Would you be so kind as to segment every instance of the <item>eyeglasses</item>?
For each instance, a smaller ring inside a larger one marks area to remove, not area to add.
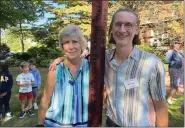
[[[176,44],[180,44],[182,43],[176,42],[174,43]]]
[[[130,29],[134,27],[135,26],[137,26],[137,24],[132,22],[123,22],[125,23],[121,22],[117,22],[113,24],[115,25],[114,26],[118,28],[121,28],[123,23],[124,25],[125,30],[126,29]]]

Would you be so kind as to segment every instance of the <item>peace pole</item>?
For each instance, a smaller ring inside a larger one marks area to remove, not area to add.
[[[105,54],[106,34],[107,15],[108,9],[108,1],[95,1],[93,0],[92,3],[92,14],[91,33],[91,44],[90,63],[90,80],[89,93],[88,120],[88,126],[91,127],[100,127],[102,122],[102,115],[103,97],[104,77],[104,66]]]

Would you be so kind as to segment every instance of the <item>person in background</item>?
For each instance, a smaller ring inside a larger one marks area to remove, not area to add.
[[[179,52],[181,45],[181,43],[179,39],[175,39],[174,43],[172,43],[169,50],[167,51],[165,61],[166,59],[166,64],[167,62],[169,69],[168,67],[169,71],[170,79],[170,84],[171,90],[169,95],[167,99],[168,104],[173,104],[174,100],[177,100],[174,97],[176,93],[177,92],[179,87],[182,83],[183,82],[182,79],[183,81],[182,76],[185,73],[182,73],[182,64],[183,66],[182,58]]]
[[[59,45],[61,49],[65,54],[66,57],[64,59],[59,65],[58,63],[56,70],[48,72],[47,84],[45,85],[44,90],[39,107],[38,116],[38,121],[39,121],[37,126],[57,127],[64,126],[73,126],[77,127],[82,126],[88,126],[88,112],[89,78],[89,61],[85,59],[80,57],[81,53],[85,48],[85,39],[80,29],[75,25],[69,24],[60,31],[59,36]],[[51,100],[51,105],[50,102]],[[49,106],[50,103],[50,107]]]
[[[32,60],[27,61],[29,62],[29,72],[33,74],[34,78],[34,80],[35,80],[33,85],[32,86],[33,100],[33,107],[34,109],[38,109],[37,101],[38,95],[39,97],[39,92],[38,92],[40,88],[41,84],[41,80],[40,71],[36,68],[35,64],[36,65],[34,60],[30,59]]]
[[[3,110],[3,105],[5,109],[5,116],[7,119],[11,119],[12,117],[10,110],[10,105],[11,91],[13,84],[13,79],[12,75],[9,71],[8,66],[8,64],[4,62],[0,62],[0,120],[4,119],[3,118],[2,114]]]
[[[27,111],[31,117],[32,116],[34,115],[34,114],[32,110],[31,111],[32,105],[32,101],[33,97],[32,90],[32,86],[34,83],[34,77],[31,72],[30,74],[29,71],[29,63],[24,61],[20,64],[20,67],[23,72],[17,76],[16,80],[17,84],[19,87],[19,99],[21,102],[21,110],[22,110],[19,116],[19,118],[24,118],[26,114]],[[25,108],[25,104],[27,98],[28,104]]]

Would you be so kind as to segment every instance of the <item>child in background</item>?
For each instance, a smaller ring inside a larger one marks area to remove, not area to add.
[[[5,109],[5,116],[7,119],[11,119],[12,118],[10,110],[10,104],[9,104],[11,96],[11,91],[13,84],[13,78],[11,74],[8,69],[8,65],[4,62],[1,62],[0,65],[0,120],[2,120],[3,116],[2,118],[3,105]]]
[[[21,108],[22,110],[19,116],[19,118],[25,118],[23,117],[27,114],[25,113],[28,112],[30,116],[33,116],[34,114],[31,109],[32,107],[32,97],[33,99],[32,90],[32,86],[34,83],[34,76],[30,73],[29,72],[29,63],[27,62],[22,62],[20,66],[23,71],[23,73],[19,74],[16,79],[17,84],[19,87],[19,98],[21,102]],[[25,108],[25,98],[27,98],[28,102],[28,104]]]
[[[34,80],[35,80],[33,85],[32,86],[33,101],[33,107],[34,109],[38,109],[37,100],[39,93],[38,92],[40,88],[41,82],[41,78],[39,70],[35,67],[35,61],[33,60],[29,60],[29,72],[33,74],[34,78]]]

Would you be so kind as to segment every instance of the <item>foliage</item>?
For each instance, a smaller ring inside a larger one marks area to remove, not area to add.
[[[42,15],[43,10],[52,13],[50,14],[55,14],[55,17],[48,20],[48,24],[43,25],[45,26],[33,27],[29,32],[28,28],[22,27],[22,29],[18,28],[14,31],[10,30],[13,34],[7,33],[6,36],[8,36],[5,42],[15,51],[19,51],[16,49],[20,49],[21,45],[17,44],[18,42],[23,43],[19,40],[24,40],[25,46],[25,51],[30,47],[25,43],[30,42],[31,45],[33,41],[39,43],[38,46],[42,46],[47,47],[54,48],[58,47],[58,34],[59,30],[69,23],[74,23],[78,25],[86,36],[89,37],[91,32],[91,16],[92,6],[91,8],[92,1],[73,1],[53,0],[54,4],[58,4],[58,6],[55,6],[46,1],[36,0],[26,1],[20,0],[15,2],[14,0],[10,0],[8,1],[3,1],[0,6],[5,6],[0,9],[2,11],[4,17],[0,18],[2,19],[6,17],[4,16],[9,16],[9,18],[15,18],[16,20],[21,19],[21,23],[26,23],[34,21],[38,18],[38,15]],[[145,1],[147,0],[139,1],[128,1],[122,0],[124,1],[108,1],[108,7],[109,7],[108,11],[107,30],[108,30],[113,13],[119,8],[128,7],[136,11],[139,16],[141,25],[141,33],[143,30],[152,29],[157,33],[154,37],[160,38],[165,34],[169,34],[169,38],[163,39],[163,40],[169,40],[169,41],[177,35],[183,35],[183,30],[181,26],[183,26],[183,5],[178,3],[170,4],[164,4],[164,1]],[[179,11],[178,15],[173,16],[171,15],[166,15],[164,14],[169,14],[173,11],[171,9]],[[9,15],[10,9],[13,9],[15,12],[11,14],[16,16],[17,17]],[[20,23],[12,19],[16,25]],[[107,47],[109,48],[113,47],[107,43]],[[7,19],[7,24],[10,24]],[[33,5],[30,9],[30,7],[33,3]],[[12,46],[9,44],[14,44]],[[6,13],[3,12],[5,10]],[[18,12],[21,14],[17,14]],[[33,12],[37,12],[36,14]],[[15,36],[11,36],[14,34]],[[35,10],[32,9],[35,8]]]
[[[152,47],[147,44],[141,44],[143,45],[139,45],[138,47],[143,50],[154,54],[160,58],[163,62],[164,64],[165,60],[165,56],[166,50],[160,50],[156,48],[158,47]]]
[[[51,5],[48,7],[48,11],[56,15],[56,19],[51,19],[54,20],[50,25],[56,29],[60,29],[61,28],[67,24],[72,23],[74,23],[79,26],[84,33],[84,35],[89,36],[91,31],[90,27],[91,25],[91,20],[90,22],[91,14],[91,9],[92,11],[91,3],[84,1],[72,1],[74,2],[68,1],[56,1],[59,5],[63,5],[66,7],[60,8],[56,8]]]
[[[57,31],[49,26],[45,26],[44,28],[39,27],[35,27],[31,29],[32,35],[34,36],[34,40],[43,46],[47,46],[46,47],[55,49],[58,45],[58,35]]]
[[[31,0],[27,1],[23,0],[1,0],[0,3],[0,12],[1,16],[0,21],[0,28],[7,28],[9,26],[15,26],[21,22],[28,22],[35,21],[39,16],[43,15],[43,6],[40,6],[44,3],[40,0]]]
[[[29,49],[28,49],[27,53],[28,51],[28,53],[31,57],[36,59],[37,66],[43,67],[47,67],[49,64],[51,59],[54,59],[63,55],[60,50],[56,48],[56,49],[51,48],[47,47],[33,47]]]
[[[48,67],[51,62],[49,59],[45,59],[41,60],[39,64],[41,68],[42,67]]]
[[[20,52],[15,54],[14,54],[13,58],[16,59],[22,60],[25,61],[29,60],[31,57],[31,55],[29,53],[25,52]]]
[[[2,38],[2,42],[6,43],[9,47],[10,47],[11,51],[20,52],[21,50],[20,51],[21,47],[21,38],[19,28],[15,27],[12,27],[8,29],[5,29],[4,33],[4,37]],[[27,27],[23,27],[23,30],[22,30],[24,38],[25,50],[26,50],[32,46],[36,44],[35,43],[33,40],[34,37],[33,36],[29,29]]]
[[[0,44],[0,59],[5,59],[8,55],[9,51],[10,53],[10,49],[6,44],[2,43],[4,44]]]
[[[42,16],[43,14],[43,10],[42,1],[40,0],[32,0],[28,1],[22,0],[12,0],[6,1],[2,0],[0,4],[0,12],[2,16],[1,17],[0,28],[8,28],[8,26],[15,26],[19,25],[19,36],[20,36],[22,52],[24,52],[25,51],[24,46],[24,35],[22,25],[25,23],[31,23],[32,21],[36,21],[38,17]],[[9,13],[10,12],[12,13]]]

